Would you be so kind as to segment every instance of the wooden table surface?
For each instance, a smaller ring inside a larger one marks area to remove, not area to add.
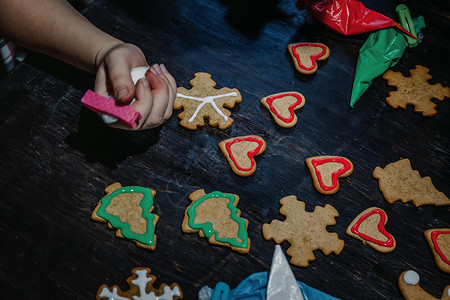
[[[422,287],[436,297],[440,297],[450,277],[437,268],[423,232],[431,228],[450,227],[449,206],[413,206],[411,202],[388,204],[371,174],[375,168],[407,157],[424,178],[429,175],[438,190],[450,197],[450,101],[437,102],[437,115],[425,118],[410,106],[405,109],[392,109],[385,100],[391,87],[379,77],[352,109],[349,102],[358,52],[368,35],[342,36],[317,23],[307,24],[304,12],[296,10],[293,0],[244,1],[222,0],[168,1],[96,1],[81,12],[97,26],[121,39],[140,46],[150,62],[164,63],[180,85],[187,88],[195,72],[209,72],[219,87],[237,88],[244,99],[232,110],[233,126],[223,131],[207,125],[191,132],[179,126],[178,111],[160,128],[139,132],[119,131],[105,126],[96,114],[83,107],[80,100],[86,90],[93,88],[94,77],[57,61],[32,53],[11,72],[0,78],[0,181],[2,189],[0,205],[0,279],[3,299],[93,299],[101,284],[127,286],[125,281],[134,267],[149,267],[158,278],[155,284],[178,282],[187,299],[195,299],[200,287],[224,281],[232,288],[252,273],[269,270],[275,243],[263,239],[261,226],[281,218],[279,199],[293,194],[306,203],[307,211],[331,203],[339,212],[336,225],[328,228],[346,242],[342,254],[325,256],[320,250],[315,252],[316,259],[306,268],[291,266],[297,280],[342,299],[402,299],[396,280],[403,271],[411,269],[419,272]],[[92,221],[90,215],[107,186],[115,182],[126,186],[137,185],[156,189],[154,213],[161,216],[156,228],[157,243],[155,251],[145,250],[128,241],[116,238],[105,224]],[[240,195],[238,207],[249,221],[250,253],[239,254],[225,247],[213,246],[196,234],[182,234],[181,225],[189,194],[201,188],[207,192],[218,191]],[[441,1],[405,1],[414,17],[424,15],[427,26],[419,47],[408,49],[394,69],[406,75],[416,64],[428,67],[433,78],[429,81],[449,86],[450,72],[449,6]],[[387,230],[396,237],[397,247],[393,252],[384,255],[345,234],[346,228],[359,213],[371,206],[381,207],[388,215]],[[248,178],[239,177],[232,172],[217,145],[222,139],[249,134],[260,135],[268,143],[265,153],[257,158],[257,172]],[[324,196],[314,189],[305,158],[319,155],[339,155],[349,158],[354,164],[354,174],[342,180],[340,189],[335,195]],[[266,95],[291,90],[301,92],[306,98],[306,105],[296,113],[300,120],[289,130],[278,127],[260,101]],[[286,48],[287,44],[300,41],[323,42],[332,50],[329,59],[320,63],[316,74],[308,76],[297,74]],[[396,19],[395,8],[399,1],[363,1],[366,6]]]

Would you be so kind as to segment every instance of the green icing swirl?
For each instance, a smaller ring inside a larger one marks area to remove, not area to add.
[[[236,198],[233,194],[226,194],[216,191],[208,194],[196,201],[188,208],[187,213],[189,217],[188,224],[191,228],[195,229],[199,229],[203,231],[204,235],[208,238],[214,234],[215,234],[215,239],[216,241],[229,244],[235,247],[244,248],[248,248],[248,235],[246,229],[246,224],[245,220],[237,216],[238,210],[233,204]],[[194,223],[196,216],[196,209],[199,205],[205,201],[211,198],[225,198],[229,199],[227,207],[230,211],[230,218],[235,221],[238,225],[238,236],[235,238],[223,238],[219,237],[218,232],[213,229],[213,224],[210,222],[205,222],[200,224]],[[240,239],[241,241],[237,240]]]
[[[153,205],[153,198],[151,190],[147,188],[136,186],[130,186],[126,187],[123,187],[116,190],[109,195],[101,199],[101,204],[97,212],[98,216],[108,221],[115,229],[121,229],[121,234],[125,237],[150,246],[155,245],[153,220],[154,222],[155,215],[149,211]],[[139,234],[131,231],[130,224],[121,221],[121,220],[118,216],[112,215],[106,212],[106,208],[111,204],[111,200],[118,195],[122,194],[125,193],[139,193],[143,194],[143,198],[139,204],[143,211],[141,216],[147,221],[147,231],[143,234]]]

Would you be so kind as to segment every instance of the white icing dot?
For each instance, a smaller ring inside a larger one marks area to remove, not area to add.
[[[420,279],[420,277],[418,273],[414,271],[410,270],[404,274],[403,278],[405,282],[406,283],[411,285],[415,285],[419,283]]]
[[[450,296],[450,287],[447,291],[448,296]]]

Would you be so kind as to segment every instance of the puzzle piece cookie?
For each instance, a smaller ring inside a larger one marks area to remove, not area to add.
[[[160,216],[150,213],[153,209],[153,199],[156,192],[148,188],[137,186],[132,186],[122,187],[120,183],[114,183],[106,188],[106,196],[101,199],[91,215],[91,218],[96,221],[108,223],[109,229],[116,229],[116,236],[134,241],[139,247],[154,250],[156,246],[155,226]]]
[[[268,96],[261,99],[261,102],[269,111],[277,124],[282,127],[287,128],[293,127],[297,122],[297,117],[293,110],[299,109],[304,106],[305,102],[305,98],[301,93],[295,92],[282,92],[284,93],[279,93]]]
[[[410,70],[411,77],[405,77],[399,72],[395,72],[391,70],[386,71],[383,75],[383,78],[388,81],[388,85],[397,87],[397,91],[390,91],[386,100],[389,105],[394,108],[405,108],[409,104],[415,106],[414,112],[421,112],[423,116],[433,116],[438,112],[435,110],[436,104],[430,100],[434,98],[441,101],[450,96],[450,87],[443,87],[440,83],[432,85],[427,82],[433,77],[429,73],[429,69],[418,64],[415,69]]]
[[[337,234],[328,232],[325,227],[336,224],[335,218],[339,216],[338,212],[335,208],[328,204],[324,207],[316,206],[313,212],[309,212],[305,211],[305,203],[297,200],[296,196],[292,195],[279,200],[281,204],[280,213],[286,217],[285,221],[274,220],[269,224],[264,224],[262,227],[263,236],[267,240],[273,239],[277,245],[285,241],[291,244],[286,253],[291,257],[290,262],[291,264],[303,267],[307,267],[310,261],[316,260],[313,251],[320,250],[327,256],[333,252],[337,255],[341,252],[344,246],[344,241],[339,239]]]
[[[400,200],[404,203],[411,201],[417,207],[424,205],[434,205],[439,206],[446,205],[450,205],[450,199],[448,199],[444,193],[438,191],[434,186],[430,177],[421,177],[418,171],[412,169],[409,159],[402,159],[396,162],[388,164],[384,169],[380,167],[376,167],[373,173],[373,177],[379,180],[379,188],[387,202],[391,204],[399,200]]]
[[[187,129],[194,130],[199,126],[204,126],[204,119],[208,119],[211,126],[217,126],[222,130],[228,128],[232,125],[233,121],[230,117],[231,112],[224,108],[233,108],[235,104],[241,102],[241,93],[236,89],[231,89],[226,87],[219,89],[215,89],[216,83],[211,78],[211,74],[200,72],[195,74],[195,78],[190,81],[192,88],[188,90],[182,87],[177,87],[177,93],[174,105],[174,109],[185,109],[177,116],[181,119],[180,124]]]
[[[365,210],[354,219],[348,227],[346,231],[347,235],[354,237],[360,240],[365,244],[367,244],[379,252],[386,253],[393,251],[396,246],[396,242],[393,236],[387,232],[385,228],[388,218],[385,211],[377,207],[372,207]]]
[[[300,43],[288,44],[287,48],[291,56],[294,63],[295,67],[300,73],[307,74],[312,74],[316,72],[318,68],[317,61],[325,60],[329,57],[330,53],[329,48],[325,45],[321,43]]]
[[[167,300],[172,299],[183,299],[183,294],[179,285],[175,283],[171,284],[172,285],[162,284],[157,290],[153,285],[156,279],[156,276],[150,274],[151,270],[148,268],[139,267],[132,270],[132,276],[126,279],[130,289],[123,292],[117,284],[110,287],[104,284],[98,290],[96,297],[97,300],[124,300],[143,299],[154,300],[163,299]]]
[[[246,177],[252,175],[256,170],[256,164],[254,156],[261,154],[265,151],[266,147],[266,143],[261,137],[254,135],[244,136],[231,138],[220,142],[219,147],[225,156],[229,163],[234,173],[240,176]]]
[[[318,156],[314,157],[306,158],[306,163],[309,169],[313,182],[315,189],[319,192],[323,194],[329,195],[333,194],[337,192],[339,188],[339,183],[338,179],[342,177],[346,177],[352,174],[353,170],[353,166],[352,162],[348,159],[343,157],[337,156]]]
[[[441,228],[437,229],[430,229],[425,231],[424,234],[433,254],[436,264],[440,270],[446,273],[450,273],[450,228]]]
[[[404,272],[399,276],[398,281],[398,285],[401,292],[405,300],[439,300],[434,297],[427,292],[421,287],[419,283],[420,281],[420,277],[418,273],[411,270],[409,270]],[[450,300],[450,285],[444,289],[441,300]]]
[[[229,247],[233,250],[240,253],[248,253],[250,249],[250,240],[247,232],[248,224],[248,220],[240,217],[241,211],[236,207],[239,200],[239,196],[234,194],[224,193],[217,191],[206,194],[202,188],[190,194],[189,198],[192,202],[185,211],[185,215],[182,224],[182,231],[186,233],[193,233],[198,232],[199,236],[208,238],[209,243]]]

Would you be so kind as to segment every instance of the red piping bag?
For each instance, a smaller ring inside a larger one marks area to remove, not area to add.
[[[385,15],[369,9],[364,6],[360,1],[354,0],[296,0],[296,7],[300,10],[307,9],[312,15],[316,19],[320,21],[335,31],[345,35],[351,35],[360,34],[390,27],[396,27],[406,34],[417,40],[414,36],[399,24]]]

